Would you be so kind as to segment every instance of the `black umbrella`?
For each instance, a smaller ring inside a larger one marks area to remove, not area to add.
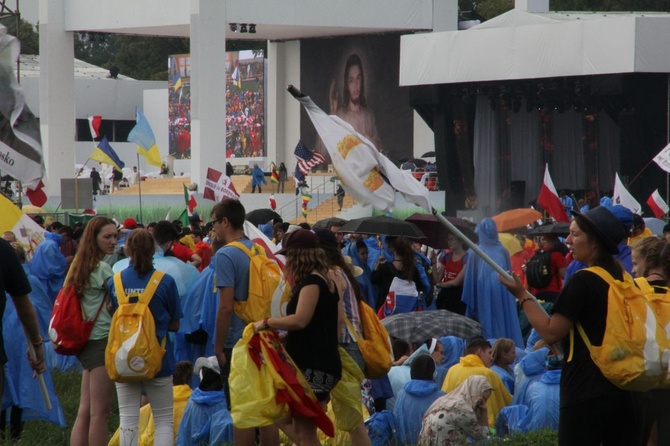
[[[439,222],[437,218],[431,214],[416,213],[405,219],[405,221],[411,222],[418,226],[421,231],[425,234],[427,240],[422,240],[422,243],[437,249],[442,249],[449,248],[446,239],[450,232],[443,224]],[[467,237],[476,244],[479,240],[474,230],[474,225],[466,220],[460,218],[444,216],[449,221]]]
[[[276,218],[281,218],[281,216],[276,212],[269,208],[264,208],[251,211],[247,213],[245,219],[250,222],[256,226],[263,224],[267,224]]]
[[[531,229],[527,233],[528,236],[538,236],[542,235],[551,234],[561,236],[567,236],[569,232],[570,223],[564,222],[553,222],[555,223],[544,224]]]
[[[431,151],[427,152],[420,156],[425,157],[435,157],[436,155],[435,151]]]
[[[332,217],[324,219],[318,221],[312,225],[312,229],[326,228],[327,230],[333,226],[342,226],[348,221],[343,219],[335,217]]]
[[[425,238],[424,233],[413,223],[406,221],[384,216],[375,216],[356,219],[350,221],[344,225],[338,232],[367,234],[372,235],[404,236],[410,238],[421,239]]]

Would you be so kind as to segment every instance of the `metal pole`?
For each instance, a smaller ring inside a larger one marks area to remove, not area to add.
[[[513,281],[513,278],[509,273],[505,271],[473,242],[436,210],[433,207],[431,210],[433,214],[451,233],[457,237],[467,245],[483,260],[490,266],[500,275],[507,280]],[[537,301],[535,297],[527,290],[526,291],[527,295],[532,299]],[[541,305],[537,306],[549,317],[549,316]]]
[[[137,155],[137,164],[139,179],[138,183],[139,205],[140,222],[142,222],[143,224],[142,206],[141,181],[142,181],[141,175],[140,162],[140,157],[138,152]]]
[[[670,74],[668,74],[666,84],[667,84],[666,99],[666,143],[670,143]],[[670,202],[670,173],[666,172],[666,203]]]

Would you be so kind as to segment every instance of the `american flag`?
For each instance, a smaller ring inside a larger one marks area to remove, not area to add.
[[[295,149],[294,154],[299,160],[297,166],[303,175],[307,175],[313,167],[323,163],[325,159],[321,154],[315,153],[309,150],[305,144],[301,140],[300,139]]]

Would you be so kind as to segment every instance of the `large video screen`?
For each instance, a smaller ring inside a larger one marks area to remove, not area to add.
[[[349,123],[360,133],[374,143],[376,147],[394,161],[413,156],[413,113],[409,103],[409,89],[399,87],[399,63],[400,35],[369,35],[337,38],[302,40],[301,45],[300,90],[310,96],[318,106],[328,113],[336,115]],[[329,159],[309,118],[303,110],[301,117],[301,136],[304,143]]]
[[[263,157],[267,154],[265,135],[265,62],[262,51],[237,51],[226,53],[226,74],[225,78],[226,98],[226,123],[227,132],[224,150],[227,158]],[[190,71],[191,73],[190,54],[171,55],[168,62],[169,83],[168,81],[169,98],[168,111],[169,153],[177,159],[191,159]]]

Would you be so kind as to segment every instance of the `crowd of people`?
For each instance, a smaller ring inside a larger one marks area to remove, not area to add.
[[[384,428],[402,445],[458,445],[490,436],[548,428],[558,431],[559,444],[664,445],[670,438],[666,390],[633,393],[616,387],[602,375],[579,336],[569,337],[572,327],[579,322],[595,346],[602,342],[607,305],[608,283],[583,268],[598,265],[620,280],[628,272],[664,292],[670,276],[670,225],[665,238],[651,235],[635,240],[636,216],[621,206],[599,207],[576,213],[566,240],[548,232],[534,239],[516,232],[519,249],[512,254],[501,244],[494,220],[485,217],[476,227],[480,248],[506,270],[514,271],[513,281],[501,277],[451,233],[446,239],[447,249],[433,249],[401,237],[341,233],[341,219],[319,229],[272,220],[251,234],[245,224],[246,209],[239,201],[226,199],[214,206],[207,224],[195,213],[188,226],[166,220],[143,225],[130,217],[119,223],[102,215],[74,228],[52,221],[30,264],[11,231],[3,234],[0,248],[8,251],[2,284],[12,298],[3,318],[3,332],[23,324],[37,354],[27,365],[47,377],[52,369],[81,371],[80,404],[71,434],[71,444],[108,444],[107,423],[116,392],[121,422],[112,444],[133,445],[149,434],[157,444],[214,444],[218,441],[252,446],[258,437],[265,446],[287,441],[303,445],[319,445],[323,440],[313,419],[300,416],[255,430],[232,425],[229,379],[233,349],[241,338],[246,324],[236,312],[236,303],[248,299],[250,258],[234,241],[249,249],[260,243],[281,265],[292,294],[284,315],[254,322],[254,331],[270,329],[285,333],[284,345],[318,401],[329,411],[340,436],[353,445],[373,445],[372,432],[391,420],[396,429]],[[356,341],[365,336],[358,302],[365,302],[384,319],[388,298],[399,282],[411,285],[406,293],[417,304],[404,310],[398,304],[392,312],[444,309],[481,323],[481,336],[468,339],[447,336],[414,342],[392,337],[394,363],[384,378],[364,379],[366,364]],[[144,293],[157,269],[163,272],[148,307],[155,321],[155,336],[165,347],[162,365],[155,377],[135,383],[112,382],[105,368],[105,350],[121,296]],[[95,321],[87,345],[74,357],[58,355],[48,341],[48,322],[58,290],[71,284],[78,293],[85,319]],[[5,385],[20,388],[31,378],[16,367],[24,363],[25,343],[6,347],[9,364]],[[26,412],[38,410],[19,390],[10,405],[12,435],[19,439]],[[530,264],[537,252],[547,252],[549,280],[545,286],[532,286]],[[64,426],[64,420],[51,379],[46,380],[58,414],[31,415]],[[541,300],[530,299],[528,290]]]

